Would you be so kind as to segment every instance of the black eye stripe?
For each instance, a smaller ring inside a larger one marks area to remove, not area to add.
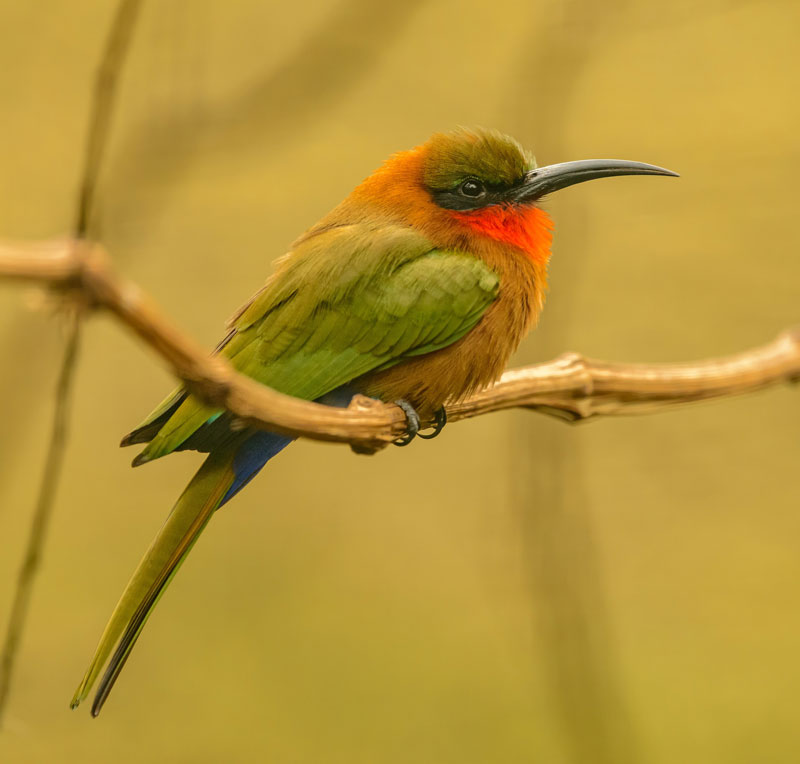
[[[455,187],[447,189],[427,188],[434,202],[442,208],[458,211],[476,210],[492,205],[514,203],[514,193],[524,181],[524,176],[512,183],[496,184],[488,183],[474,176],[463,177]],[[465,190],[465,186],[475,183],[479,187],[474,189],[470,186]]]

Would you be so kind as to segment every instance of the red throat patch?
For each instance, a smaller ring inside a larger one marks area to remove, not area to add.
[[[468,212],[451,212],[454,218],[476,232],[510,245],[517,247],[537,263],[546,264],[550,256],[553,224],[547,213],[536,207],[515,207],[503,205],[493,205],[482,209]]]

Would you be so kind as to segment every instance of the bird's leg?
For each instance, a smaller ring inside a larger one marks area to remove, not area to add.
[[[435,422],[433,431],[429,434],[418,433],[418,436],[423,439],[432,439],[437,437],[442,431],[447,422],[447,416],[445,408],[442,405],[435,413]]]
[[[416,411],[406,399],[399,399],[393,402],[402,409],[406,416],[407,422],[407,431],[406,435],[399,439],[394,441],[394,445],[399,446],[407,446],[416,436],[419,430],[420,422],[419,417]]]

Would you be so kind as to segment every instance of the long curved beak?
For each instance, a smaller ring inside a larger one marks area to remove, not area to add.
[[[545,195],[572,185],[600,178],[627,175],[654,175],[678,177],[678,174],[662,167],[633,161],[609,159],[599,159],[595,160],[582,160],[555,164],[535,169],[527,173],[523,183],[516,192],[514,202],[534,201]]]

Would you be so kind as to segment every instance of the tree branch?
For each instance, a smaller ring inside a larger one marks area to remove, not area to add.
[[[238,373],[221,356],[213,356],[176,328],[139,287],[115,274],[102,246],[82,241],[62,240],[20,244],[0,243],[0,278],[41,282],[68,292],[76,292],[92,306],[108,309],[162,357],[191,392],[210,405],[230,411],[245,425],[320,440],[348,442],[358,451],[372,452],[390,443],[405,432],[405,414],[396,406],[357,396],[348,409],[340,409],[297,399],[280,393]],[[800,381],[800,327],[783,332],[772,342],[737,355],[691,363],[665,364],[631,364],[592,360],[570,352],[551,361],[506,372],[496,384],[464,400],[446,406],[450,422],[511,408],[529,408],[572,422],[600,416],[648,413],[675,405],[751,392],[781,383]]]

